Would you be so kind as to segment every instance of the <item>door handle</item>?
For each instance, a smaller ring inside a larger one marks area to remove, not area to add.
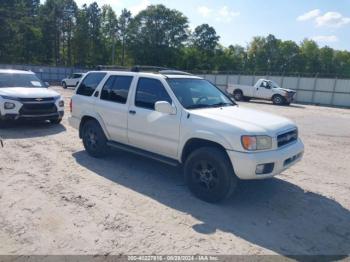
[[[137,112],[133,110],[129,110],[129,114],[135,115],[136,113]]]

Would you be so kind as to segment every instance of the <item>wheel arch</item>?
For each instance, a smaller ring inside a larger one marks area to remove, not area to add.
[[[101,122],[98,117],[90,115],[84,115],[81,119],[79,126],[79,138],[82,138],[82,128],[85,123],[90,120],[94,120],[95,121],[99,124],[103,131],[106,137],[109,138],[109,134],[106,132],[106,128],[105,127]]]
[[[210,140],[202,138],[189,138],[191,139],[187,140],[182,149],[181,156],[181,163],[184,163],[188,157],[193,151],[203,147],[214,147],[218,148],[227,154],[225,147],[220,143]]]

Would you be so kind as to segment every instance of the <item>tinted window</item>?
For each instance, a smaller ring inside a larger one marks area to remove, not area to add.
[[[170,97],[162,84],[159,80],[147,78],[140,78],[138,82],[137,88],[136,92],[135,103],[136,106],[154,110],[154,106],[157,101],[166,101],[170,103],[172,103],[172,101]]]
[[[77,94],[87,96],[91,96],[99,84],[106,74],[107,73],[90,73],[85,77],[83,81],[80,85],[77,91]]]
[[[81,76],[81,74],[75,74],[74,73],[73,78],[80,78]]]
[[[116,102],[125,104],[126,103],[129,90],[131,82],[133,77],[131,76],[111,76],[107,81],[102,90],[101,97],[101,99]]]

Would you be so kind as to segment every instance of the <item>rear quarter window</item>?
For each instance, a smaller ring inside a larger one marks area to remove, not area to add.
[[[83,80],[79,86],[77,93],[79,95],[87,96],[91,96],[104,77],[105,77],[106,73],[89,73]]]

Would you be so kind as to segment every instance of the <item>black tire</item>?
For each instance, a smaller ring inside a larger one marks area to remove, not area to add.
[[[67,85],[66,82],[62,82],[62,85],[63,89],[67,89]]]
[[[240,101],[243,100],[244,96],[243,97],[243,92],[240,90],[235,90],[233,94],[233,96],[236,101]]]
[[[273,104],[278,105],[283,105],[285,102],[285,98],[280,95],[274,95],[272,98],[272,100]]]
[[[236,188],[238,179],[234,173],[233,168],[225,151],[215,147],[203,147],[192,152],[185,162],[184,171],[185,179],[190,191],[201,200],[212,203],[221,201],[230,197]]]
[[[60,124],[62,120],[62,118],[58,118],[56,119],[51,119],[50,122],[52,124]]]
[[[88,153],[90,155],[96,158],[98,158],[102,157],[106,155],[108,151],[107,143],[107,139],[100,125],[99,124],[96,120],[88,120],[87,122],[83,124],[82,129],[82,138],[85,149]]]

